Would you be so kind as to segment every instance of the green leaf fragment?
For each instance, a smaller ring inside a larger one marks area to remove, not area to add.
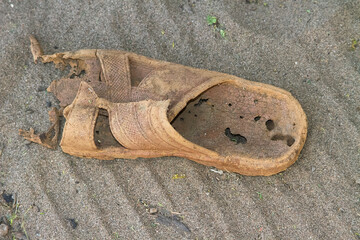
[[[224,39],[226,37],[226,33],[225,30],[221,29],[220,30],[220,34]]]
[[[174,175],[173,175],[172,179],[182,179],[186,177],[186,175],[184,174],[176,174]]]
[[[208,25],[212,25],[217,23],[217,18],[213,16],[208,15],[207,17],[207,21]]]
[[[354,50],[355,50],[358,45],[358,41],[355,39],[353,39],[352,42],[351,49]]]

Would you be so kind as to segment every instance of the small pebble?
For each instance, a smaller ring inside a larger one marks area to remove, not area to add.
[[[357,182],[355,183],[360,184],[360,178],[355,181]]]
[[[150,214],[154,214],[158,212],[157,208],[150,208],[149,211]]]
[[[0,236],[3,237],[7,235],[9,230],[9,229],[8,225],[4,224],[1,224],[0,227]]]
[[[46,101],[46,105],[47,107],[51,107],[52,105],[53,104],[49,101]]]

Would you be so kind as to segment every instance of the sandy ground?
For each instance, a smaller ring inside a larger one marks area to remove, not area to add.
[[[352,41],[360,39],[360,1],[263,0],[219,1],[188,0],[167,2],[151,1],[25,1],[3,0],[0,4],[0,142],[3,146],[0,158],[0,222],[9,224],[9,219],[13,219],[10,232],[5,238],[25,238],[25,232],[29,239],[343,239],[360,239],[360,48]],[[173,157],[156,159],[101,161],[93,159],[82,159],[64,154],[60,148],[52,150],[24,141],[18,134],[18,129],[34,127],[38,131],[45,131],[49,125],[47,111],[58,104],[52,95],[43,90],[52,80],[66,75],[51,65],[34,65],[29,47],[28,34],[35,34],[47,53],[88,48],[121,49],[159,59],[236,75],[250,80],[271,84],[288,90],[299,100],[307,115],[309,123],[308,139],[298,161],[285,172],[269,177],[247,177],[231,173],[218,174],[206,167],[185,159]],[[226,32],[226,39],[222,38],[205,20],[208,15],[216,16]],[[171,179],[176,174],[185,174],[185,178]],[[158,214],[149,214],[150,208],[157,208]]]

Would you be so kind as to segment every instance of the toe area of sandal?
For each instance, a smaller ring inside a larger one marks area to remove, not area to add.
[[[305,142],[307,133],[307,121],[306,116],[298,101],[288,92],[270,85],[249,81],[232,76],[226,75],[223,82],[209,88],[191,100],[187,102],[186,106],[175,118],[172,122],[173,127],[185,138],[192,142],[219,154],[219,159],[214,158],[203,164],[215,166],[221,169],[240,173],[244,175],[271,175],[283,171],[296,161]]]

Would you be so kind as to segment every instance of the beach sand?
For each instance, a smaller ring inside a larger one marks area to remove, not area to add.
[[[0,159],[0,222],[9,224],[9,219],[13,219],[12,226],[5,239],[18,238],[43,239],[360,239],[360,48],[354,40],[360,41],[360,1],[249,0],[233,1],[210,1],[192,0],[164,2],[154,1],[25,1],[3,0],[0,4],[0,140],[2,152]],[[35,34],[47,54],[89,48],[126,50],[150,57],[194,67],[228,73],[250,80],[274,85],[289,91],[298,99],[307,115],[309,125],[308,138],[297,162],[285,171],[270,177],[248,177],[233,173],[218,173],[207,167],[186,159],[175,157],[149,159],[102,161],[94,159],[82,159],[63,153],[60,147],[52,150],[27,141],[17,134],[19,128],[28,129],[33,126],[37,132],[45,131],[50,125],[47,112],[58,103],[52,94],[44,91],[51,81],[67,75],[50,64],[34,64],[29,46],[29,34]],[[207,22],[207,15],[215,16],[225,34],[225,38]]]

